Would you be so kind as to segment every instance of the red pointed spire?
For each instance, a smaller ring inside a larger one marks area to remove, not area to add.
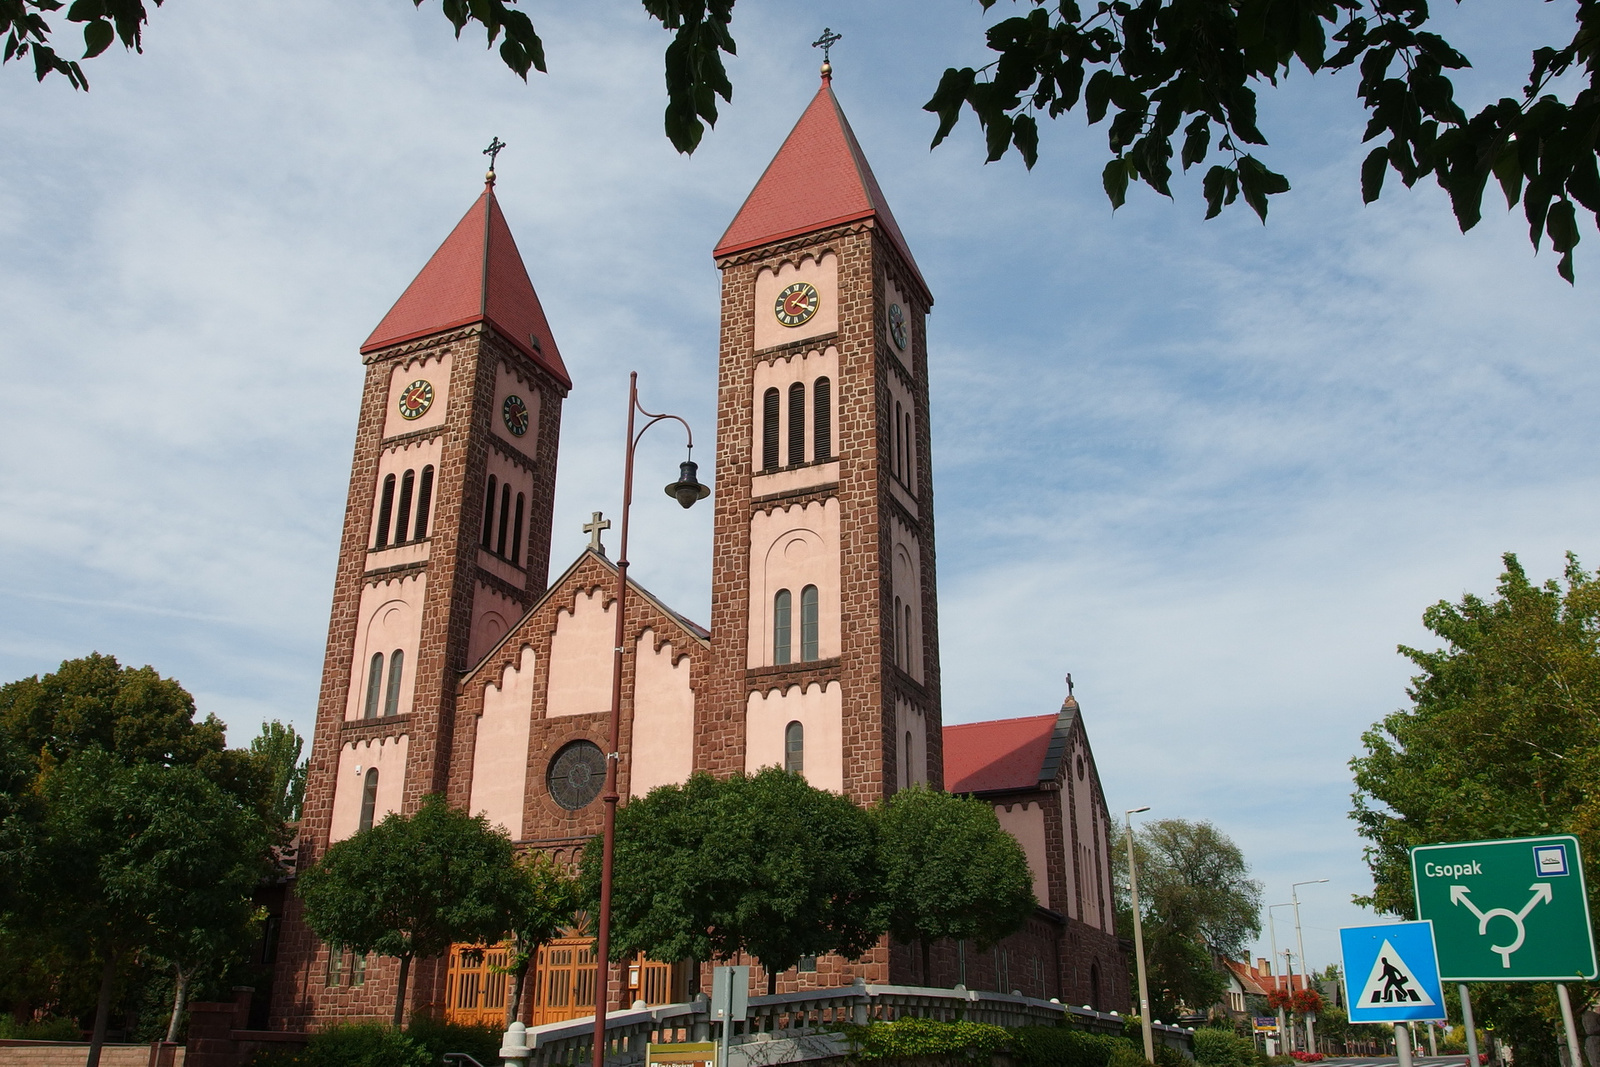
[[[540,303],[494,193],[492,178],[476,203],[467,212],[361,347],[363,353],[479,322],[487,322],[505,339],[550,371],[565,387],[571,384]]]
[[[821,86],[713,251],[714,257],[723,257],[786,238],[865,218],[873,218],[921,280],[916,264],[851,128],[831,89],[831,70],[825,67]]]

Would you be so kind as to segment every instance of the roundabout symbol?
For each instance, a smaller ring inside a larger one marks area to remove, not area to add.
[[[1470,899],[1468,887],[1457,884],[1450,886],[1450,899],[1453,904],[1464,906],[1479,919],[1478,930],[1479,936],[1486,936],[1490,919],[1497,917],[1509,918],[1516,927],[1516,936],[1509,945],[1491,945],[1490,950],[1500,955],[1503,967],[1511,968],[1511,955],[1523,946],[1526,936],[1524,921],[1539,903],[1550,903],[1553,897],[1551,886],[1546,882],[1536,882],[1530,888],[1533,895],[1520,911],[1514,912],[1507,908],[1493,908],[1487,911],[1480,910]]]

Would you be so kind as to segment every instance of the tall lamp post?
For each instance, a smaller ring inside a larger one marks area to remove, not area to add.
[[[1275,969],[1277,965],[1278,950],[1276,944],[1274,908],[1292,906],[1292,902],[1285,902],[1268,906],[1269,923],[1269,929],[1273,956],[1272,965]],[[1287,1042],[1289,1037],[1286,1020],[1286,1014],[1284,1008],[1280,1005],[1277,1015],[1278,1021],[1278,1031],[1279,1055],[1284,1053],[1283,1045]],[[1290,979],[1287,989],[1292,996],[1292,969],[1289,969]],[[1274,976],[1274,987],[1277,988],[1277,977]]]
[[[1146,963],[1142,934],[1142,925],[1137,882],[1137,869],[1131,825],[1131,815],[1149,811],[1149,806],[1126,810],[1125,819],[1129,869],[1131,906],[1134,924],[1140,1015],[1145,1057],[1148,1062],[1154,1064],[1153,1034],[1148,991]]]
[[[1323,878],[1293,883],[1291,887],[1292,903],[1294,907],[1297,946],[1302,964],[1303,975],[1306,988],[1310,989],[1310,970],[1304,951],[1297,892],[1298,885],[1321,884],[1327,883],[1330,879]],[[1315,1052],[1314,1013],[1305,1013],[1306,1052]]]
[[[603,849],[596,951],[596,1002],[592,1067],[603,1067],[606,1045],[605,1033],[609,984],[610,924],[616,812],[620,797],[617,791],[617,774],[620,757],[621,697],[627,591],[629,520],[633,483],[635,448],[645,432],[659,422],[673,420],[684,426],[692,456],[692,428],[678,415],[650,413],[640,406],[637,396],[637,371],[630,374],[629,402],[616,593],[616,613],[612,687],[604,803]],[[675,498],[685,510],[711,493],[697,478],[697,464],[687,458],[680,466],[679,480],[666,486],[666,494]],[[649,420],[640,428],[635,430],[636,414]]]

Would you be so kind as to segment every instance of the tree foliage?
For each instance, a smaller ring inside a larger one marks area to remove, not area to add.
[[[1582,843],[1590,886],[1595,887],[1600,839],[1600,579],[1568,554],[1563,578],[1534,585],[1515,555],[1507,553],[1493,599],[1465,593],[1458,602],[1439,601],[1423,613],[1424,626],[1442,642],[1434,651],[1401,646],[1399,651],[1419,668],[1406,692],[1412,702],[1362,734],[1364,753],[1351,760],[1356,785],[1352,816],[1367,845],[1366,856],[1374,881],[1374,893],[1363,901],[1380,911],[1413,918],[1415,910],[1408,851],[1418,844],[1573,832]],[[1480,1018],[1520,1035],[1518,1061],[1554,1062],[1554,1001],[1512,986],[1475,985],[1475,1005],[1482,999]],[[1597,888],[1590,888],[1590,907],[1595,908]]]
[[[507,969],[512,980],[510,994],[507,998],[505,1026],[509,1027],[521,1002],[526,976],[540,946],[556,937],[574,921],[579,901],[576,879],[543,852],[533,850],[517,856],[514,863],[511,940]]]
[[[1001,827],[991,804],[918,786],[898,791],[876,812],[880,861],[884,879],[883,924],[894,939],[921,947],[924,977],[927,981],[929,949],[933,942],[944,938],[971,940],[982,950],[1021,928],[1037,906],[1027,859],[1019,843]]]
[[[293,727],[274,720],[263,724],[261,733],[251,741],[250,750],[263,760],[271,776],[268,794],[276,817],[283,822],[297,822],[301,815],[309,761],[301,758],[304,742]]]
[[[1152,820],[1135,830],[1134,844],[1152,1014],[1171,1021],[1184,1009],[1203,1012],[1218,1000],[1226,987],[1226,976],[1215,966],[1216,955],[1237,956],[1260,934],[1260,883],[1249,878],[1249,867],[1236,844],[1208,821]],[[1113,848],[1117,883],[1119,932],[1128,937],[1133,933],[1127,862],[1127,843],[1125,833]]]
[[[409,816],[391,813],[380,824],[335,844],[297,880],[297,891],[304,902],[306,920],[313,933],[333,948],[398,958],[401,966],[393,1018],[396,1027],[403,1022],[405,996],[412,959],[439,956],[453,943],[486,944],[497,942],[510,930],[518,895],[511,842],[504,832],[490,828],[484,816],[471,816],[450,807],[441,795],[432,794]]]
[[[882,931],[876,920],[879,878],[873,826],[868,815],[846,798],[810,786],[799,775],[768,767],[753,776],[735,775],[725,780],[698,773],[681,786],[662,786],[618,811],[612,897],[612,957],[618,960],[642,952],[657,960],[706,959],[746,952],[760,958],[773,988],[777,974],[796,965],[802,956],[836,952],[852,959],[872,945]],[[584,899],[592,906],[599,898],[601,842],[595,838],[584,851],[580,872]]]

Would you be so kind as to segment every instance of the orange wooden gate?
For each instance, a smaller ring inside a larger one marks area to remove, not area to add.
[[[462,945],[453,945],[450,952],[447,976],[445,1017],[447,1021],[462,1024],[503,1026],[509,977],[505,972],[509,951],[506,942],[490,947]]]
[[[577,936],[557,939],[541,946],[526,981],[525,1003],[531,1002],[531,1025],[558,1022],[593,1015],[596,986],[594,938]],[[504,971],[509,955],[508,942],[491,947],[455,945],[450,949],[444,1017],[452,1023],[502,1025],[511,978]],[[688,964],[657,963],[640,955],[628,965],[622,999],[625,1005],[641,999],[651,1006],[687,1000]]]
[[[562,1021],[594,1014],[596,975],[594,939],[585,937],[559,938],[541,946],[531,975],[533,991],[532,1025]]]

